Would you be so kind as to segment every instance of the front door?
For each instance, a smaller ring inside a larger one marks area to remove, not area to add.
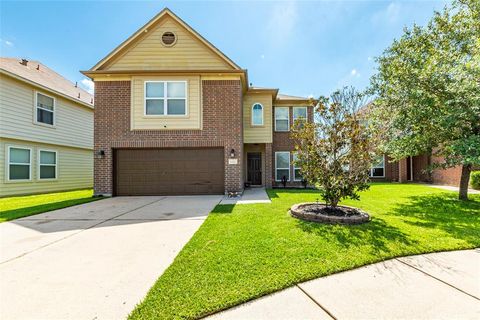
[[[261,153],[247,153],[247,181],[252,185],[260,185],[262,184],[262,180],[261,175],[262,177],[261,166]]]

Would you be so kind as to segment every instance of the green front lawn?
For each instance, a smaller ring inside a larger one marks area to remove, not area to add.
[[[0,198],[0,223],[3,222],[19,218],[37,214],[62,208],[80,204],[100,199],[101,198],[93,198],[93,192],[90,188],[86,190],[70,191],[66,192],[42,194],[38,195],[20,196],[14,197]]]
[[[372,222],[358,226],[342,226],[322,225],[300,221],[289,216],[287,211],[292,204],[316,200],[318,196],[316,192],[308,190],[268,190],[273,204],[236,205],[218,205],[197,232],[151,289],[145,299],[130,315],[130,319],[151,319],[196,318],[218,311],[307,280],[395,257],[437,251],[473,248],[480,246],[480,195],[469,195],[473,200],[466,202],[458,201],[456,193],[414,184],[373,184],[370,190],[362,194],[359,202],[345,200],[344,204],[357,206],[372,214]]]

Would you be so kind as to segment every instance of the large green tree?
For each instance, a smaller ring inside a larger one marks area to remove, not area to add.
[[[459,0],[435,14],[426,26],[415,25],[405,29],[400,39],[396,40],[377,58],[378,70],[371,80],[371,90],[377,97],[372,108],[372,124],[383,142],[382,149],[395,159],[423,153],[431,153],[444,161],[432,163],[432,168],[462,166],[459,199],[467,200],[469,178],[472,167],[480,164],[480,0]]]

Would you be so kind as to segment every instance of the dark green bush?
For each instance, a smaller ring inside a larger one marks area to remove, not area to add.
[[[470,183],[473,189],[475,189],[480,190],[480,171],[473,171],[472,173],[471,171],[470,182]]]

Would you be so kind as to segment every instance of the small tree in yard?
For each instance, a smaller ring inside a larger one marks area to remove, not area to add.
[[[459,0],[454,2],[453,6],[435,14],[426,27],[415,26],[405,30],[401,38],[397,40],[377,59],[378,67],[377,74],[372,77],[371,84],[372,92],[378,97],[373,105],[372,112],[373,124],[379,134],[383,136],[381,148],[393,158],[398,160],[407,156],[429,153],[445,160],[431,165],[431,169],[436,167],[445,168],[462,166],[459,199],[467,201],[470,172],[473,166],[480,164],[480,0]]]
[[[327,206],[335,208],[343,198],[359,199],[358,192],[369,188],[368,182],[369,178],[368,173],[374,157],[372,150],[372,140],[366,130],[364,123],[359,117],[358,111],[364,104],[364,95],[357,92],[352,88],[345,88],[334,93],[329,97],[320,97],[318,104],[315,109],[315,121],[307,123],[296,122],[293,127],[292,136],[296,143],[297,158],[295,164],[300,167],[302,175],[309,183],[320,187],[321,196]]]

